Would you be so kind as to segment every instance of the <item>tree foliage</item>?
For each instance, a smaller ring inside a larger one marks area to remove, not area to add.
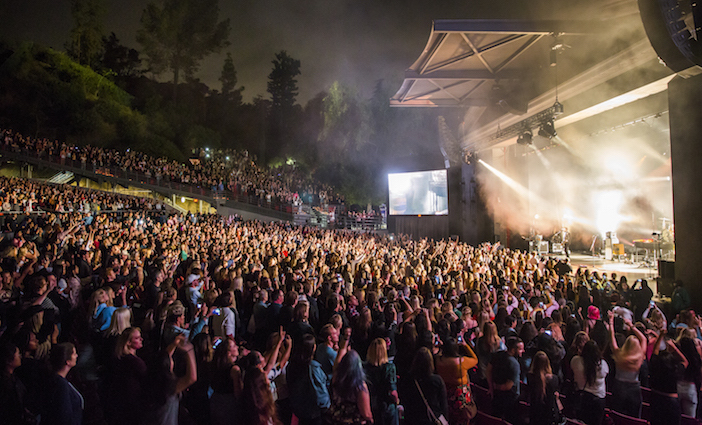
[[[295,103],[298,94],[297,77],[300,73],[301,62],[293,58],[284,50],[275,55],[276,59],[272,62],[274,66],[268,77],[269,80],[267,85],[268,91],[271,96],[272,109],[275,111],[289,111]]]
[[[114,73],[117,77],[122,78],[136,77],[140,74],[141,60],[139,57],[139,53],[136,49],[131,49],[121,44],[113,31],[109,36],[103,38],[103,49],[102,58],[100,62],[101,67]]]
[[[93,66],[99,59],[102,50],[103,28],[102,22],[105,11],[103,0],[72,0],[71,5],[71,13],[74,23],[73,27],[70,32],[69,41],[66,46],[68,54],[80,64],[88,66]]]
[[[355,91],[343,86],[336,81],[330,88],[323,102],[324,118],[324,125],[320,137],[324,157],[338,159],[342,156],[346,157],[356,155],[367,145],[371,131],[369,120],[368,107],[358,96]]]
[[[300,61],[289,56],[285,50],[275,54],[276,59],[272,61],[274,67],[268,77],[267,89],[270,95],[270,118],[268,124],[267,148],[262,151],[262,157],[266,159],[294,150],[298,140],[299,119],[302,111],[295,103],[298,94],[297,77],[300,73]]]
[[[178,85],[182,73],[191,78],[202,60],[208,55],[219,51],[229,44],[228,39],[231,27],[229,19],[219,21],[219,11],[218,0],[161,0],[157,3],[153,2],[149,3],[143,13],[141,21],[142,27],[137,34],[137,40],[141,45],[146,56],[149,69],[152,73],[157,75],[169,70],[173,75],[172,83]]]
[[[127,147],[161,155],[165,152],[178,158],[181,154],[174,147],[170,134],[166,137],[154,131],[160,122],[158,116],[146,116],[132,107],[133,97],[102,75],[73,61],[65,54],[30,43],[25,43],[10,55],[0,68],[0,125],[12,128],[22,133],[38,137],[46,137],[78,143],[89,143],[96,146]]]
[[[243,87],[236,89],[237,81],[237,74],[231,53],[227,53],[227,56],[224,62],[219,80],[222,84],[221,89],[221,94],[227,102],[231,102],[236,105],[241,104]]]

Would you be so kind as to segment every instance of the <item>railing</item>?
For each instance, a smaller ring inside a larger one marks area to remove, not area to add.
[[[362,231],[372,231],[386,229],[386,225],[380,216],[361,218],[346,215],[344,205],[336,205],[335,222],[329,222],[324,214],[312,213],[311,209],[306,213],[301,213],[299,209],[288,203],[283,203],[244,193],[235,193],[228,189],[221,190],[183,183],[118,167],[99,166],[78,160],[58,156],[38,155],[34,152],[21,148],[13,149],[0,142],[0,154],[4,157],[50,168],[56,168],[73,172],[75,175],[116,182],[123,185],[132,184],[154,191],[163,191],[180,196],[186,196],[204,200],[213,205],[222,206],[262,213],[281,219],[324,228],[329,227]]]
[[[37,153],[23,148],[14,149],[4,144],[0,144],[0,154],[6,158],[27,162],[35,165],[61,169],[71,171],[76,174],[97,179],[102,179],[116,181],[122,184],[137,184],[155,191],[159,189],[182,196],[186,196],[198,199],[203,199],[214,205],[223,205],[230,201],[241,204],[246,204],[272,212],[275,217],[288,220],[293,213],[293,205],[246,194],[236,194],[229,189],[221,190],[178,182],[162,177],[118,167],[100,166],[95,164],[69,158],[63,158],[59,156],[37,155]]]
[[[381,216],[363,217],[358,217],[343,215],[335,218],[335,228],[340,229],[346,229],[364,231],[372,231],[383,230],[387,228],[387,226],[384,222]]]

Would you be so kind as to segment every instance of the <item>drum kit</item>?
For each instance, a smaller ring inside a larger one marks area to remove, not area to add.
[[[632,260],[634,264],[638,263],[640,268],[645,268],[656,267],[658,260],[674,260],[675,253],[674,238],[674,226],[671,219],[666,218],[659,219],[662,223],[659,230],[652,232],[651,238],[639,239],[633,240],[634,246],[634,250]],[[641,251],[643,251],[643,258],[640,258]]]

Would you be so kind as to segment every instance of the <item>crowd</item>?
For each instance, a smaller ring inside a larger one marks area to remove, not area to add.
[[[286,165],[274,168],[264,167],[256,163],[256,159],[246,151],[210,149],[196,149],[188,162],[182,163],[163,157],[156,158],[143,153],[130,150],[124,152],[112,149],[89,146],[80,146],[55,140],[26,137],[9,129],[0,129],[0,142],[5,150],[18,151],[28,151],[42,159],[47,159],[62,163],[80,164],[83,169],[89,169],[93,171],[110,173],[112,169],[128,170],[156,180],[159,184],[169,182],[185,184],[222,192],[229,189],[235,196],[247,198],[251,203],[292,205],[299,200],[307,204],[343,203],[343,196],[336,194],[330,186],[314,180],[294,166]]]
[[[434,424],[445,419],[450,425],[467,424],[478,409],[514,423],[558,424],[568,415],[589,424],[603,424],[606,406],[627,416],[646,416],[653,425],[679,423],[682,414],[696,417],[702,374],[700,322],[681,283],[676,289],[674,311],[667,316],[651,300],[653,293],[646,281],[634,282],[580,268],[574,271],[567,261],[545,258],[487,243],[475,247],[454,241],[420,240],[300,227],[285,223],[246,222],[232,216],[167,214],[146,208],[113,215],[75,207],[35,214],[2,215],[0,314],[0,422],[15,424],[179,424]],[[108,209],[111,202],[104,194],[13,179],[0,181],[0,196],[13,204],[28,199],[43,205],[83,205],[83,199],[102,199]],[[123,203],[141,207],[143,202],[133,197]]]

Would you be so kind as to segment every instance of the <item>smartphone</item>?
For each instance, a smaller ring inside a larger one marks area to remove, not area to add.
[[[552,331],[550,330],[545,330],[545,334],[549,335],[550,336],[552,335]]]
[[[213,345],[213,349],[215,349],[221,344],[222,340],[223,339],[219,339],[215,340],[215,341]]]
[[[197,308],[200,309],[202,308],[202,303],[197,303]]]
[[[219,315],[218,316],[222,313],[221,312],[220,308],[216,308],[213,310],[213,314],[215,315]]]

